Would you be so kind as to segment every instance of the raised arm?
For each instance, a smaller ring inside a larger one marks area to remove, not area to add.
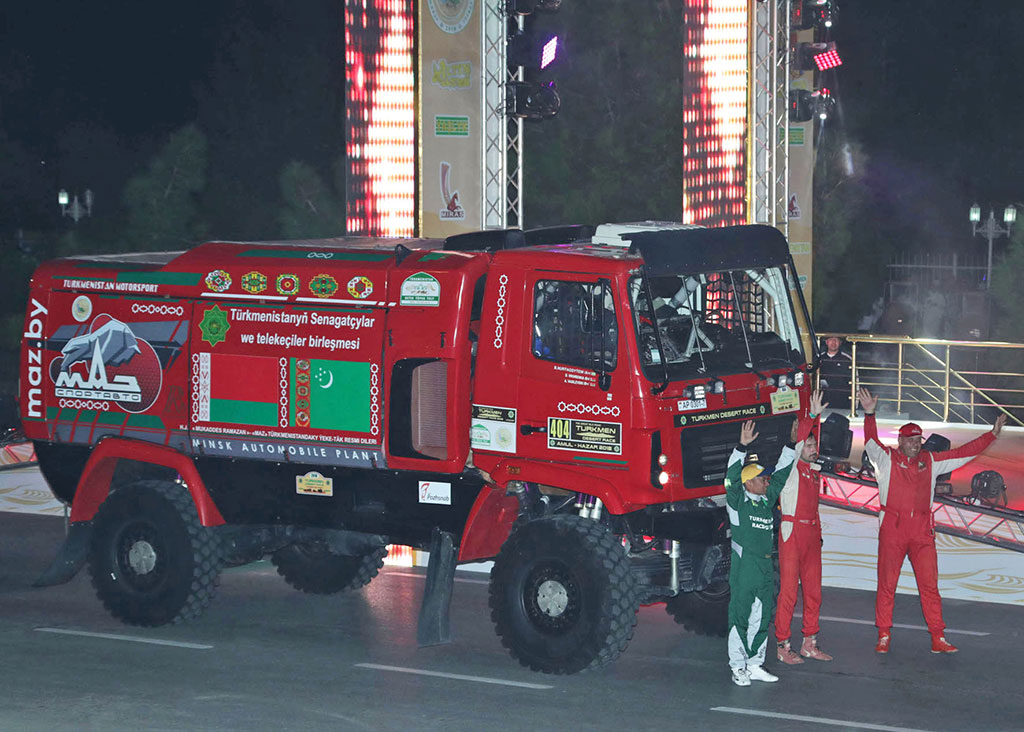
[[[741,425],[739,444],[735,447],[729,458],[725,480],[727,503],[734,508],[738,505],[743,489],[741,478],[743,463],[748,446],[755,440],[759,433],[755,429],[753,420],[748,420]]]
[[[865,414],[864,419],[864,440],[865,448],[871,461],[877,468],[887,456],[887,454],[878,437],[877,427],[875,416],[878,398],[870,393],[867,389],[862,387],[858,391],[858,398]]]
[[[792,459],[789,463],[780,468],[777,467],[770,477],[766,491],[766,496],[769,504],[774,504],[779,497],[787,481],[794,466]]]
[[[824,409],[828,407],[827,403],[823,402],[823,394],[821,389],[813,392],[810,398],[808,416],[799,419],[797,426],[794,443],[797,443],[797,452],[799,452],[800,444],[809,437],[820,421],[820,417]]]
[[[1006,414],[1000,414],[993,426],[992,430],[967,443],[955,449],[933,453],[933,475],[939,475],[952,471],[962,466],[987,449],[998,437],[1007,419]]]

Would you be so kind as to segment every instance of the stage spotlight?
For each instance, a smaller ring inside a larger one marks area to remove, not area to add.
[[[842,61],[838,53],[835,48],[831,48],[823,53],[817,54],[813,56],[813,60],[819,71],[835,68],[842,65]]]
[[[555,11],[561,6],[561,0],[508,0],[506,7],[507,12],[511,15],[529,15],[538,11]]]
[[[985,470],[974,475],[971,482],[971,498],[989,507],[1007,506],[1007,499],[1005,482],[1001,474],[993,470]]]
[[[535,35],[522,31],[520,31],[508,39],[507,48],[507,62],[510,67],[522,67],[526,69],[544,69],[555,60],[557,53],[559,40],[557,34],[542,42]]]
[[[803,42],[797,45],[794,61],[795,70],[802,71],[824,71],[842,65],[842,60],[837,51],[834,43],[817,43]]]
[[[560,108],[560,98],[557,92],[557,87],[553,81],[544,83],[526,82],[508,82],[507,95],[507,110],[510,115],[527,119],[539,120],[554,116]]]

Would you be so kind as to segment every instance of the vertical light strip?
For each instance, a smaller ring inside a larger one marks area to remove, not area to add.
[[[415,232],[415,135],[414,20],[413,3],[408,0],[345,0],[346,79],[346,133],[347,177],[346,233],[376,236],[412,236]]]
[[[687,0],[684,12],[685,35],[684,48],[685,59],[683,117],[684,168],[683,173],[683,222],[714,226],[741,224],[747,220],[746,180],[747,176],[748,96],[749,65],[748,60],[748,8],[746,0]]]

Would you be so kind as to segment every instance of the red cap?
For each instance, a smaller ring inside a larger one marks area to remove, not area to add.
[[[923,433],[921,427],[915,423],[907,423],[902,426],[899,431],[899,437],[917,437],[922,436]]]

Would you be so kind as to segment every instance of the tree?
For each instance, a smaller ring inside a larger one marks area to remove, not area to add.
[[[202,200],[212,236],[234,239],[266,239],[278,236],[281,171],[292,160],[308,161],[325,180],[331,173],[331,164],[344,150],[344,17],[342,5],[331,0],[309,0],[299,3],[282,0],[227,0],[222,11],[231,21],[223,25],[216,59],[203,86],[197,90],[199,123],[210,139],[210,184]]]
[[[874,225],[878,209],[884,206],[870,188],[869,161],[858,144],[830,137],[819,138],[814,180],[813,241],[813,307],[815,327],[820,330],[855,331],[861,317],[870,311],[873,301],[883,294],[885,267],[892,250],[886,247],[887,236]]]
[[[682,138],[683,0],[644,3],[642,13],[635,3],[567,3],[549,17],[536,16],[527,22],[557,23],[568,29],[557,71],[553,71],[562,101],[560,113],[553,118],[526,125],[524,148],[524,214],[529,226],[650,219],[682,220]]]
[[[171,134],[167,143],[152,159],[144,172],[133,177],[128,181],[123,196],[127,217],[123,241],[133,251],[173,250],[189,246],[203,233],[198,216],[198,197],[206,185],[207,144],[205,135],[194,125],[188,125]]]
[[[1024,342],[1024,322],[1020,317],[1024,309],[1024,289],[1020,284],[1021,272],[1024,272],[1024,232],[1020,227],[1013,231],[1010,242],[1004,257],[993,266],[991,288],[993,311],[993,320],[992,335],[995,340],[1018,342]]]
[[[283,169],[280,176],[280,186],[284,204],[279,215],[280,233],[286,238],[293,239],[333,237],[345,232],[345,220],[343,200],[325,184],[322,178],[311,165],[298,161],[291,161]]]

